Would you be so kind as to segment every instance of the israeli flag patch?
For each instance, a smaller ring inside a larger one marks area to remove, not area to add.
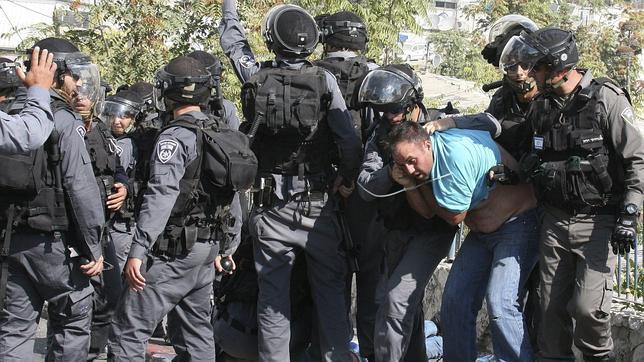
[[[160,140],[157,145],[157,157],[162,163],[166,163],[168,161],[173,157],[177,150],[179,146],[177,141],[172,140]]]

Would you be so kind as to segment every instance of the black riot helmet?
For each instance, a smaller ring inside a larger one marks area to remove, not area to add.
[[[162,111],[171,111],[178,105],[193,105],[206,106],[210,97],[211,83],[211,79],[210,75],[202,63],[195,59],[183,55],[172,60],[164,67],[156,73],[156,84],[154,88],[156,107]]]
[[[211,99],[216,105],[221,106],[221,100],[223,96],[221,89],[221,81],[222,67],[221,62],[219,58],[213,54],[207,52],[205,51],[197,50],[188,54],[187,56],[195,59],[201,62],[211,76],[212,86]]]
[[[156,113],[154,102],[154,87],[151,83],[140,81],[128,86],[127,90],[137,93],[138,97],[142,100],[142,112],[141,116],[144,117],[148,114]]]
[[[264,18],[262,25],[262,34],[268,48],[277,55],[279,55],[290,58],[304,58],[308,56],[313,52],[319,41],[319,30],[313,17],[299,6],[287,4],[283,4],[272,7]]]
[[[570,72],[574,69],[579,59],[575,38],[572,32],[557,28],[544,28],[530,34],[524,33],[509,40],[504,49],[499,62],[499,68],[505,74],[514,67],[519,66],[524,69],[531,70],[538,66],[545,66],[548,74],[544,91],[552,90],[559,87],[568,79],[567,75],[555,85],[550,80],[555,73],[568,69]]]
[[[422,105],[424,94],[421,81],[408,64],[392,64],[390,65],[372,70],[367,74],[359,90],[358,97],[358,101],[364,105],[372,107],[376,111],[383,112],[398,113],[411,111],[415,105]]]
[[[518,35],[522,32],[531,33],[538,30],[538,26],[531,20],[524,16],[516,14],[510,14],[499,19],[491,26],[488,38],[488,43],[481,52],[482,55],[487,62],[497,67],[498,67],[501,55],[505,46],[513,36]]]
[[[340,49],[347,49],[365,51],[368,40],[367,28],[362,19],[355,13],[347,11],[341,11],[330,15],[323,15],[315,18],[318,24],[322,35],[322,44]]]
[[[105,123],[112,131],[115,136],[121,136],[134,130],[136,123],[140,118],[139,116],[143,108],[143,101],[139,94],[130,90],[123,90],[113,95],[106,98],[102,107],[99,119]]]
[[[65,39],[51,37],[37,42],[34,46],[42,49],[46,49],[53,54],[53,60],[57,66],[55,77],[58,87],[62,86],[64,74],[70,73],[75,80],[82,80],[82,83],[77,90],[77,96],[87,98],[95,102],[99,97],[101,89],[100,77],[98,67],[92,62],[90,57],[82,52],[72,43]],[[30,70],[30,60],[33,49],[27,49],[27,59],[24,63],[28,71]]]

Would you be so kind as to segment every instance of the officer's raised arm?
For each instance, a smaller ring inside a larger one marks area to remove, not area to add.
[[[248,42],[245,32],[239,18],[236,8],[236,0],[223,0],[222,11],[222,18],[219,26],[220,40],[221,47],[228,58],[229,58],[237,76],[240,80],[243,83],[249,80],[251,76],[259,70],[260,66],[256,60]]]

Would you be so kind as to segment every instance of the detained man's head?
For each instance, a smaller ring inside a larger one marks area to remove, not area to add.
[[[406,175],[412,176],[418,180],[425,180],[429,177],[433,164],[433,156],[431,148],[431,142],[428,134],[421,125],[416,122],[404,121],[392,128],[387,138],[387,143],[393,159],[394,164],[393,167],[400,167]]]

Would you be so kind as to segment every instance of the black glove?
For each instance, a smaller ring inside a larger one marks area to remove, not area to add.
[[[487,173],[486,179],[488,186],[493,185],[496,181],[503,185],[514,185],[519,183],[519,177],[517,173],[505,165],[503,164],[499,164],[490,168]],[[490,177],[490,172],[494,173],[492,177]]]
[[[631,248],[635,249],[636,237],[636,230],[638,219],[638,215],[633,215],[621,214],[618,220],[612,235],[611,242],[613,253],[617,255],[618,254],[624,255],[629,253]]]

